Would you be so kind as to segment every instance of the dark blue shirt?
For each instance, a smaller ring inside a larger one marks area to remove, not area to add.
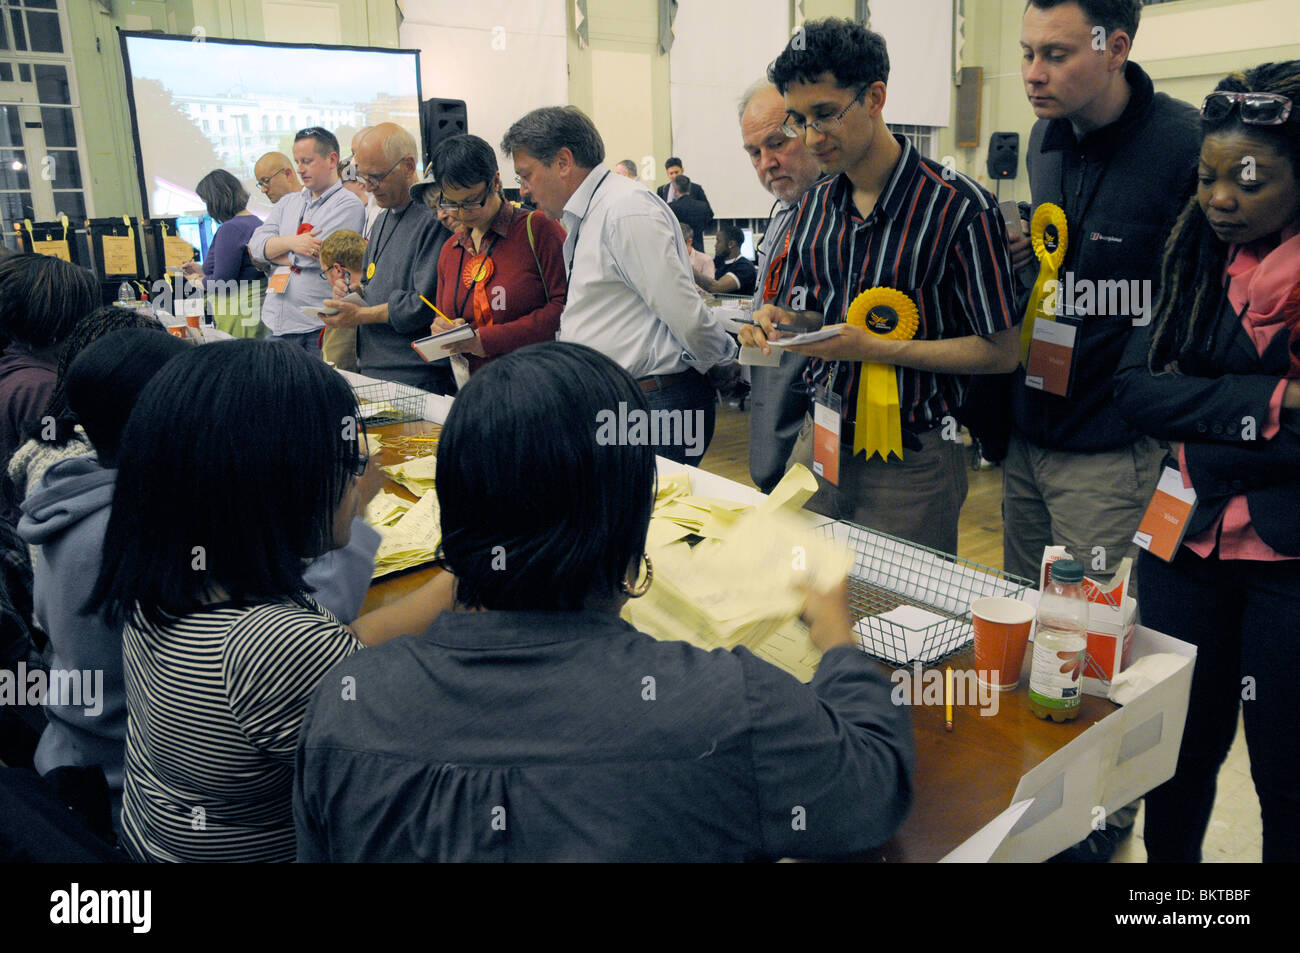
[[[294,805],[299,861],[730,861],[835,855],[865,850],[890,838],[910,806],[913,753],[909,713],[891,702],[888,682],[868,657],[851,646],[828,651],[808,687],[745,650],[705,652],[682,642],[656,641],[611,614],[595,612],[444,612],[423,637],[404,637],[356,654],[328,671],[308,706],[296,758]]]

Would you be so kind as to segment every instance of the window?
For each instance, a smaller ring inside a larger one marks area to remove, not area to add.
[[[78,221],[93,211],[88,195],[73,63],[65,18],[67,0],[0,0],[0,83],[8,84],[0,98],[10,105],[0,106],[0,230],[7,244],[14,245],[13,225],[26,218],[36,222],[54,221],[61,212]]]
[[[911,143],[923,157],[935,159],[935,127],[904,124],[887,124],[891,132],[901,135]]]

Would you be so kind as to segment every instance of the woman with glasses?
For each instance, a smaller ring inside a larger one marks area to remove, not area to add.
[[[436,319],[431,329],[435,334],[464,322],[476,326],[476,337],[452,346],[455,353],[466,357],[470,374],[496,357],[527,345],[555,339],[567,293],[567,279],[562,256],[564,230],[542,212],[524,212],[504,199],[495,152],[485,140],[473,135],[459,135],[440,142],[431,156],[431,172],[441,191],[436,204],[457,222],[460,230],[443,246],[438,265],[437,306],[448,320]]]
[[[1300,671],[1295,639],[1300,602],[1300,61],[1264,65],[1225,78],[1204,102],[1197,192],[1179,217],[1166,243],[1152,323],[1132,339],[1117,373],[1115,391],[1119,409],[1137,429],[1171,444],[1168,463],[1197,498],[1180,545],[1169,562],[1143,551],[1140,560],[1143,623],[1197,646],[1189,706],[1176,775],[1146,797],[1145,845],[1151,861],[1198,861],[1215,798],[1217,773],[1234,739],[1240,707],[1262,816],[1264,861],[1300,861],[1300,766],[1295,758],[1293,698]]]
[[[260,319],[262,297],[265,284],[264,275],[252,262],[247,245],[254,231],[262,224],[262,219],[247,210],[249,196],[237,178],[222,168],[209,173],[198,182],[195,191],[204,202],[208,215],[219,224],[201,267],[192,261],[182,266],[186,277],[196,280],[202,275],[217,328],[236,337],[260,337],[267,332]]]
[[[103,561],[85,611],[101,611],[109,627],[121,625],[128,722],[121,826],[126,849],[138,861],[288,861],[295,855],[290,799],[295,745],[307,699],[329,667],[366,644],[425,630],[449,599],[451,579],[443,577],[347,626],[315,599],[303,575],[309,561],[349,544],[354,517],[364,505],[374,474],[360,446],[356,400],[343,378],[309,354],[266,340],[219,342],[175,357],[144,387],[120,438],[116,487],[103,545]]]

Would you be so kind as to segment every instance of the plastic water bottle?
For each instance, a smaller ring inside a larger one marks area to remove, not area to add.
[[[119,306],[130,308],[135,308],[136,295],[129,282],[124,281],[120,283],[117,298],[117,302]]]
[[[1061,560],[1051,563],[1049,579],[1041,595],[1037,612],[1029,688],[1030,709],[1035,716],[1057,722],[1072,720],[1078,716],[1088,630],[1088,602],[1082,586],[1083,566],[1077,561]]]

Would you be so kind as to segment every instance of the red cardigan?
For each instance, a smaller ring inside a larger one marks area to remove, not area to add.
[[[479,335],[487,358],[467,355],[471,373],[497,356],[534,343],[555,339],[567,294],[567,281],[562,252],[565,230],[541,211],[531,213],[536,261],[527,234],[527,215],[506,201],[485,235],[484,247],[490,249],[493,271],[485,286],[488,301],[504,304],[503,309],[490,311],[488,322],[479,326]],[[444,244],[439,257],[436,301],[439,309],[448,317],[474,323],[473,294],[462,281],[462,268],[475,254],[468,233],[462,231]]]

